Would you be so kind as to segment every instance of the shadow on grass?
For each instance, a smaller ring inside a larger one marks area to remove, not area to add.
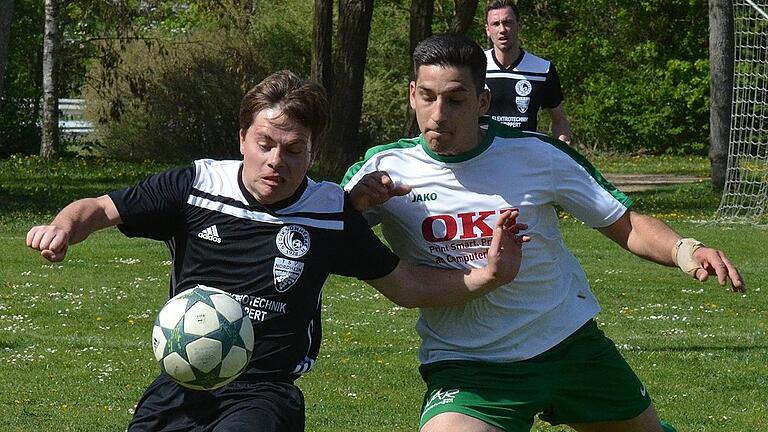
[[[99,196],[111,191],[131,185],[152,174],[185,163],[171,164],[165,163],[116,161],[98,158],[63,158],[47,161],[35,156],[20,156],[16,155],[0,161],[0,221],[14,220],[35,214],[52,215],[72,201],[83,198]]]
[[[16,338],[14,339],[0,339],[0,350],[9,349],[10,349],[14,350],[29,345],[22,344],[20,339]]]
[[[713,214],[718,208],[721,196],[721,192],[714,189],[709,180],[700,182],[675,185],[646,191],[634,192],[629,194],[635,201],[634,208],[643,213],[670,213],[675,212],[688,213],[693,211]]]

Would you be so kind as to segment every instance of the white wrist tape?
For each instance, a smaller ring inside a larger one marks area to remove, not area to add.
[[[702,243],[692,238],[683,238],[678,240],[672,251],[672,256],[674,261],[683,272],[695,278],[696,270],[702,267],[700,265],[693,257],[693,253],[699,248],[704,247]]]

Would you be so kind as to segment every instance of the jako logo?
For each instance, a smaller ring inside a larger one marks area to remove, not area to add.
[[[437,200],[437,194],[435,193],[425,193],[423,194],[412,194],[411,199],[412,197],[411,202],[435,201]]]
[[[423,220],[421,228],[424,239],[430,242],[437,242],[448,241],[456,239],[458,234],[458,239],[469,239],[481,237],[489,237],[493,235],[493,229],[485,221],[489,216],[499,214],[509,209],[502,209],[498,211],[483,211],[468,213],[463,213],[456,216],[448,215],[434,215],[428,217]]]

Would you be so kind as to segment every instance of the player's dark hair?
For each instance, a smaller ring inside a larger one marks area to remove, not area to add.
[[[520,16],[519,9],[516,2],[512,0],[490,0],[487,4],[485,10],[485,16],[487,22],[488,13],[492,10],[500,9],[508,7],[512,9],[517,21],[520,21]]]
[[[304,80],[291,71],[283,70],[274,73],[264,79],[246,93],[241,102],[239,117],[240,128],[246,132],[258,114],[263,110],[273,108],[280,109],[284,115],[308,128],[311,135],[310,139],[313,152],[316,144],[320,143],[327,126],[329,117],[329,105],[324,88],[315,82]]]
[[[464,67],[469,69],[478,95],[484,90],[487,60],[482,48],[474,41],[463,35],[455,33],[444,33],[446,34],[435,35],[421,41],[416,47],[413,54],[413,73],[414,79],[418,79],[418,71],[421,66]]]

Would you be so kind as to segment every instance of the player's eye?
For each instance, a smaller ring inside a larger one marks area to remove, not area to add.
[[[428,93],[422,93],[421,95],[421,99],[427,102],[432,102],[436,100],[436,96],[434,94]]]

